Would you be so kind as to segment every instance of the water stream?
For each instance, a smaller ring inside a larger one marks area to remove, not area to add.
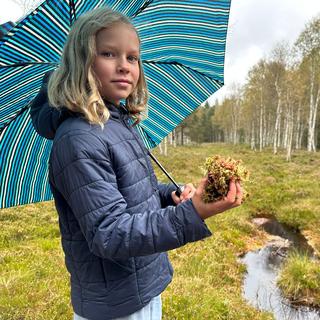
[[[258,309],[268,311],[273,313],[276,320],[320,320],[320,310],[317,310],[301,306],[292,306],[289,301],[282,296],[280,290],[276,284],[277,275],[280,267],[287,254],[288,249],[293,245],[295,249],[302,251],[311,256],[313,255],[313,250],[308,244],[306,240],[302,235],[295,232],[289,228],[279,223],[275,220],[260,218],[260,221],[254,221],[271,234],[280,236],[275,240],[269,242],[266,246],[259,250],[247,253],[241,260],[247,266],[247,273],[244,280],[244,287],[243,294],[247,301]]]

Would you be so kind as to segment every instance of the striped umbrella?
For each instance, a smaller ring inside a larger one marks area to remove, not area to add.
[[[4,36],[4,35],[8,33],[8,32],[14,25],[14,23],[10,21],[7,22],[0,25],[0,43],[3,41],[1,40]]]
[[[153,148],[204,101],[223,85],[224,56],[230,4],[230,0],[87,0],[47,0],[10,30],[0,44],[0,208],[52,199],[48,181],[47,165],[52,142],[39,137],[33,129],[29,113],[30,103],[39,90],[44,74],[56,68],[71,24],[78,16],[87,11],[105,5],[123,13],[131,18],[140,35],[142,45],[141,55],[150,96],[148,107],[148,118],[139,125],[138,129],[147,148]]]

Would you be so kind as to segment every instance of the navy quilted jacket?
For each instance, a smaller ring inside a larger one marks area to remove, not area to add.
[[[66,265],[71,277],[71,295],[74,312],[91,320],[104,320],[128,315],[142,308],[154,297],[160,294],[171,281],[173,272],[166,251],[209,236],[210,232],[195,210],[190,200],[175,206],[170,195],[175,186],[158,183],[146,150],[137,132],[128,124],[129,116],[125,108],[108,105],[111,115],[103,130],[98,125],[91,125],[76,115],[70,116],[65,109],[61,115],[47,104],[46,86],[44,86],[32,105],[31,114],[36,130],[42,135],[54,139],[49,164],[49,180],[59,217],[59,222]]]

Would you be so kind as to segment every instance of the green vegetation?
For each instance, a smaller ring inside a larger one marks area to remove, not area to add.
[[[51,201],[0,210],[1,227],[0,236],[0,320],[20,320],[71,319],[72,315],[69,299],[69,278],[64,263],[64,258],[60,243],[60,235],[58,225],[58,219],[53,202]]]
[[[255,152],[245,147],[217,144],[209,145],[169,148],[168,157],[160,156],[157,149],[154,153],[178,182],[192,182],[196,184],[201,180],[201,167],[206,158],[217,154],[242,160],[251,175],[252,182],[246,185],[250,196],[242,206],[209,219],[207,223],[214,235],[208,239],[190,244],[169,253],[175,272],[174,280],[163,294],[163,319],[208,319],[212,320],[226,319],[231,320],[252,319],[263,320],[272,319],[272,315],[259,311],[248,305],[242,297],[242,282],[245,271],[245,267],[239,263],[237,257],[242,253],[263,245],[267,238],[265,233],[251,224],[250,219],[255,216],[274,216],[281,222],[285,222],[309,237],[310,241],[319,253],[320,249],[320,204],[318,198],[320,187],[319,171],[320,161],[320,154],[299,151],[294,155],[291,162],[287,162],[284,154],[273,155],[270,150]],[[1,227],[0,236],[0,320],[42,320],[54,319],[65,320],[73,318],[69,298],[69,277],[64,264],[59,234],[58,221],[53,201],[0,210]],[[291,292],[296,292],[299,288],[299,300],[305,294],[319,300],[320,282],[313,274],[319,274],[319,264],[309,261],[305,256],[300,268],[295,266],[297,258],[289,259],[279,284]],[[162,181],[166,181],[165,176],[156,168],[157,175]],[[293,296],[284,290],[286,295]]]
[[[319,288],[320,280],[320,266],[319,262],[313,261],[307,257],[294,253],[287,260],[279,278],[278,283],[283,292],[286,297],[292,301],[297,304],[301,304],[312,305],[320,308],[320,292]]]

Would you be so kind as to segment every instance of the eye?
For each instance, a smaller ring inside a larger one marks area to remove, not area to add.
[[[136,56],[134,56],[130,55],[129,57],[128,55],[128,60],[131,62],[136,62],[140,59]]]
[[[102,52],[101,55],[105,57],[112,57],[115,55],[111,52],[107,51],[106,52]]]

